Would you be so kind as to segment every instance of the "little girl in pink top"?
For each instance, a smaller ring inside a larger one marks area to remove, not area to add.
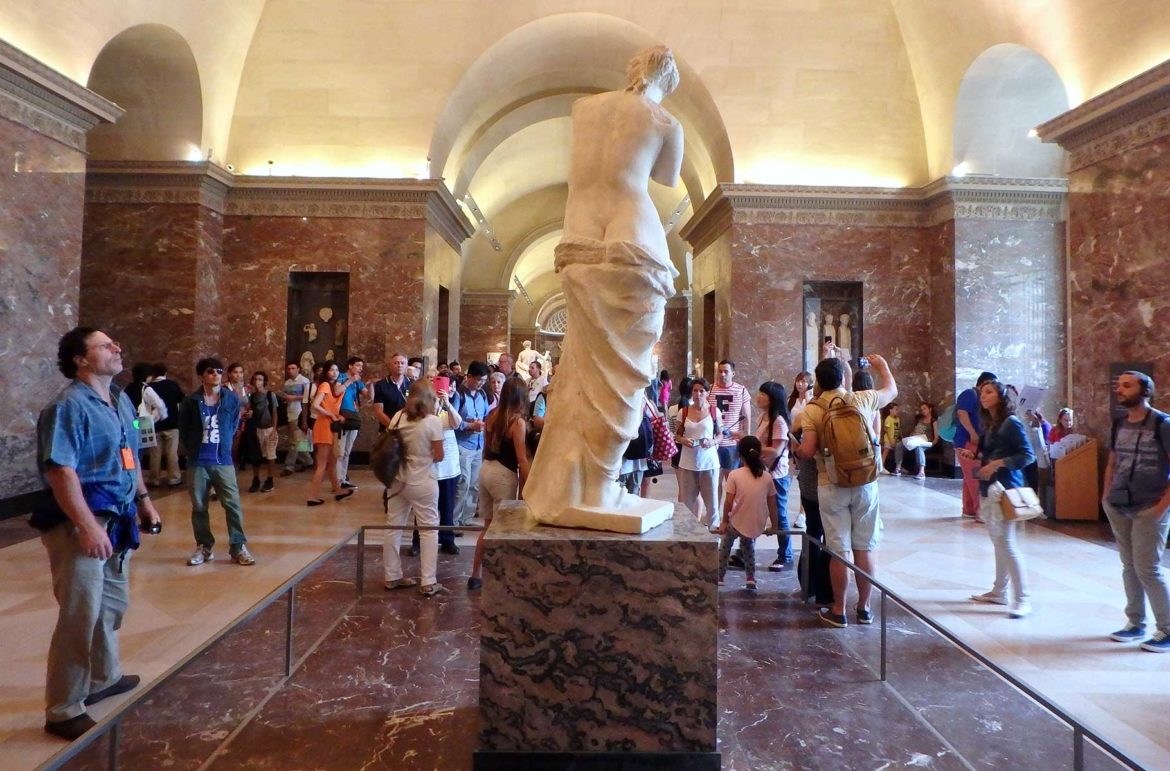
[[[756,436],[748,435],[738,440],[737,449],[742,465],[728,475],[725,485],[724,515],[719,530],[722,536],[719,575],[719,584],[723,585],[728,560],[734,540],[738,537],[746,572],[746,589],[750,592],[756,591],[755,570],[755,538],[761,535],[773,535],[778,528],[778,516],[775,491],[771,475],[766,473],[762,457],[762,444]]]

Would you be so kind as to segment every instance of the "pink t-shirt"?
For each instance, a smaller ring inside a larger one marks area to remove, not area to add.
[[[766,472],[755,478],[747,467],[743,466],[733,471],[728,475],[725,485],[726,493],[734,497],[730,514],[730,522],[737,532],[748,538],[754,538],[763,534],[769,524],[769,512],[768,497],[776,495],[771,475]]]

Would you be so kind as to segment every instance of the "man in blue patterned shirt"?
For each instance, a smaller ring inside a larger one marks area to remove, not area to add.
[[[54,592],[60,611],[49,648],[45,731],[73,741],[95,724],[85,707],[138,686],[139,676],[122,674],[116,635],[128,605],[128,552],[138,545],[137,518],[152,526],[161,523],[138,467],[139,437],[131,401],[111,380],[123,369],[120,346],[100,330],[80,326],[63,335],[58,345],[58,369],[72,381],[42,412],[38,421],[38,466],[52,494],[34,516],[50,560]]]

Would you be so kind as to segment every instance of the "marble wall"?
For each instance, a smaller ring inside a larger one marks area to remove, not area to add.
[[[655,347],[655,351],[659,358],[659,370],[667,368],[676,384],[690,371],[690,331],[689,304],[685,295],[668,301],[665,313],[662,337]]]
[[[930,280],[930,311],[929,366],[927,373],[930,397],[940,408],[953,402],[957,393],[955,389],[956,350],[955,329],[956,318],[955,297],[954,220],[949,220],[925,229],[923,236],[923,246],[928,267]]]
[[[0,500],[30,492],[41,487],[35,468],[36,418],[49,399],[66,383],[56,367],[56,346],[61,335],[79,323],[78,303],[85,159],[83,152],[53,140],[23,125],[0,118],[0,286],[4,294],[0,307],[0,375],[7,403],[0,422]]]
[[[349,272],[350,276],[349,353],[367,359],[367,373],[382,374],[386,359],[395,352],[420,353],[425,349],[424,266],[426,223],[422,220],[230,215],[225,218],[220,299],[223,309],[222,349],[227,357],[244,362],[247,369],[281,370],[285,353],[289,275],[291,271]]]
[[[458,360],[465,365],[474,359],[485,360],[488,352],[505,350],[509,344],[509,308],[512,301],[507,291],[492,293],[464,292],[460,304],[460,331]]]
[[[425,313],[423,334],[424,342],[422,354],[430,364],[437,366],[439,362],[438,352],[441,347],[445,352],[445,361],[452,361],[459,349],[461,274],[462,270],[461,257],[434,228],[427,225],[425,237],[424,281],[422,304]],[[439,287],[445,287],[449,292],[446,345],[440,346],[438,336],[440,328]]]
[[[807,281],[859,281],[863,283],[864,352],[879,353],[888,358],[905,403],[930,395],[930,267],[922,231],[916,228],[754,223],[736,221],[731,228],[731,298],[728,357],[737,363],[737,380],[752,389],[764,380],[775,380],[788,387],[802,367],[803,284]]]
[[[1069,215],[1071,388],[1073,405],[1078,412],[1082,429],[1104,441],[1109,435],[1110,362],[1153,362],[1153,376],[1161,394],[1154,404],[1166,411],[1170,392],[1170,290],[1170,274],[1164,271],[1170,248],[1170,137],[1164,129],[1157,139],[1103,158],[1070,173]]]
[[[1014,221],[957,218],[954,222],[955,389],[961,390],[974,385],[981,371],[992,370],[1002,381],[1021,387],[1029,385],[1050,389],[1045,409],[1052,417],[1065,400],[1065,297],[1064,222]]]
[[[82,323],[103,328],[123,345],[126,366],[139,362],[166,361],[174,378],[187,387],[195,387],[194,363],[202,356],[218,353],[221,291],[220,270],[221,215],[197,204],[114,204],[86,203],[80,281]]]

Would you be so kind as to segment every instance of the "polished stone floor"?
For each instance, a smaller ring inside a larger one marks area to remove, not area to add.
[[[369,547],[364,597],[357,601],[353,583],[356,548],[350,545],[322,564],[298,588],[294,651],[303,664],[287,681],[283,676],[285,609],[283,598],[217,643],[125,716],[120,760],[125,768],[469,768],[475,741],[478,652],[475,624],[478,597],[463,590],[471,552],[440,558],[440,579],[453,591],[429,601],[408,590],[388,593],[380,589],[380,549]],[[1064,768],[1072,766],[1072,737],[1067,728],[891,603],[888,610],[888,683],[879,682],[880,626],[831,630],[817,625],[812,609],[792,598],[793,574],[762,572],[774,553],[772,539],[760,539],[760,593],[742,591],[742,574],[731,572],[721,594],[719,741],[725,769],[848,768]],[[929,489],[911,480],[882,479],[887,527],[880,572],[890,587],[1151,768],[1170,767],[1170,742],[1162,729],[1170,660],[1103,639],[1120,620],[1120,583],[1115,554],[1088,538],[1069,536],[1055,526],[1029,525],[1023,542],[1035,588],[1037,613],[1027,620],[1010,620],[997,608],[974,606],[964,599],[990,581],[990,545],[980,525],[960,521],[953,489]],[[169,528],[135,557],[133,605],[122,636],[129,668],[155,678],[362,522],[374,524],[381,517],[372,483],[349,502],[308,510],[299,505],[305,480],[296,477],[269,496],[248,496],[249,533],[260,563],[252,569],[221,562],[191,570],[181,564],[189,549],[181,497],[163,500]],[[40,544],[30,541],[0,549],[0,647],[5,653],[0,714],[0,768],[32,768],[62,746],[39,731],[43,653],[53,618]],[[100,743],[69,767],[102,768],[106,749]],[[652,488],[657,497],[673,496],[673,479]],[[1091,750],[1088,768],[1113,767]],[[94,709],[99,718],[121,699]]]

